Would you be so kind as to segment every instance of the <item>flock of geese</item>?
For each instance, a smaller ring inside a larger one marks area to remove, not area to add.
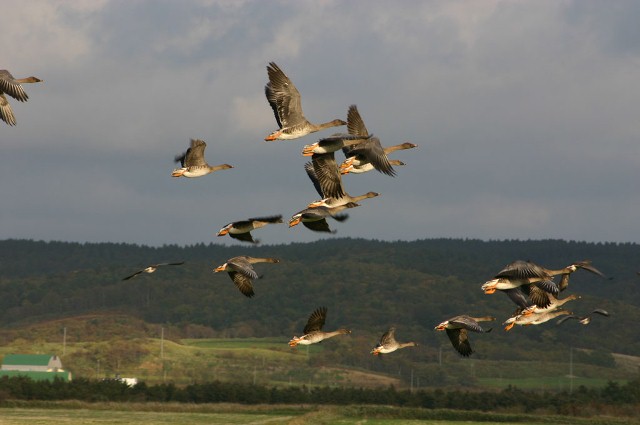
[[[342,175],[364,173],[374,170],[389,176],[396,176],[395,166],[406,165],[399,160],[389,159],[388,155],[396,151],[414,148],[418,146],[408,142],[384,148],[379,139],[368,132],[355,104],[348,107],[346,122],[338,118],[318,125],[308,121],[303,114],[300,94],[291,80],[273,61],[267,65],[268,82],[265,87],[265,94],[279,128],[265,137],[264,141],[293,140],[322,130],[346,125],[348,133],[338,133],[303,147],[302,154],[312,159],[303,166],[320,198],[292,216],[289,222],[289,227],[301,224],[312,231],[335,233],[329,226],[328,218],[341,222],[348,218],[345,210],[360,206],[359,201],[379,196],[375,191],[352,197],[347,193],[342,182]],[[563,315],[558,324],[573,318],[586,325],[594,314],[608,316],[608,311],[597,309],[584,316],[575,315],[561,307],[566,303],[581,297],[573,294],[559,300],[558,295],[568,288],[570,274],[580,269],[605,277],[587,261],[578,261],[562,269],[548,269],[528,261],[519,260],[509,264],[480,288],[487,294],[503,292],[516,304],[517,309],[504,323],[506,332],[514,326],[538,325]],[[467,315],[457,315],[435,326],[436,331],[445,331],[456,351],[466,357],[473,353],[468,336],[468,332],[489,333],[491,328],[484,329],[478,323],[497,320],[491,316],[474,317]],[[231,258],[212,271],[226,272],[240,292],[247,297],[254,297],[253,281],[259,277],[253,265],[257,263],[279,263],[277,258],[257,258],[244,255]],[[214,172],[232,168],[230,164],[209,165],[205,159],[206,142],[192,138],[189,148],[174,160],[181,165],[172,172],[173,177],[198,178]],[[0,118],[10,126],[16,125],[16,119],[5,94],[23,102],[29,99],[21,84],[43,81],[35,77],[15,79],[8,70],[0,70]],[[310,315],[300,337],[295,336],[288,342],[291,347],[314,344],[333,337],[352,333],[344,327],[329,332],[323,330],[328,311],[327,307],[318,307]],[[228,236],[243,242],[258,244],[251,232],[270,224],[283,223],[282,214],[235,221],[222,227],[216,236]],[[414,341],[401,343],[395,339],[396,327],[390,327],[371,351],[373,355],[387,354],[403,348],[418,346]],[[151,265],[124,278],[128,280],[144,273],[154,273],[159,267],[183,265],[184,261]],[[339,165],[334,154],[342,150],[345,158]],[[554,276],[561,276],[558,283],[554,282]]]

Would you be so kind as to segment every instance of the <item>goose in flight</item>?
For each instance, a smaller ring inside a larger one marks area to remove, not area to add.
[[[151,265],[132,274],[122,279],[124,280],[128,280],[142,273],[154,273],[159,267],[166,266],[175,266],[184,264],[184,260],[183,262],[163,263],[155,264]]]
[[[182,154],[175,157],[175,162],[179,162],[181,164],[181,168],[175,169],[172,173],[172,177],[181,177],[193,178],[200,177],[219,170],[233,168],[233,166],[226,164],[211,166],[207,163],[204,157],[204,151],[206,147],[206,143],[202,140],[198,139],[191,139],[190,147]]]
[[[609,317],[610,315],[606,310],[600,309],[594,309],[592,312],[585,316],[579,316],[571,314],[562,318],[558,320],[557,325],[559,325],[570,319],[574,319],[578,320],[580,324],[586,325],[591,322],[591,316],[594,314],[603,315],[601,316]]]
[[[338,335],[351,334],[350,330],[342,328],[330,332],[322,331],[322,327],[324,326],[327,314],[327,307],[320,307],[312,312],[303,330],[303,335],[300,337],[295,336],[288,342],[289,346],[294,347],[299,344],[304,345],[309,345],[320,342]]]
[[[526,314],[518,314],[511,317],[502,323],[507,326],[503,329],[508,332],[513,326],[518,325],[522,326],[537,325],[544,323],[557,317],[563,315],[572,314],[570,311],[562,309],[560,310],[556,309],[554,310],[548,310],[544,312],[536,314],[524,315]]]
[[[370,135],[359,113],[356,105],[351,105],[348,110],[347,121],[347,128],[349,134],[363,137],[365,139],[361,143],[343,148],[346,158],[345,167],[354,163],[359,164],[356,160],[370,162],[375,170],[390,176],[395,176],[395,171],[389,162],[389,160],[382,147],[379,138]]]
[[[522,308],[528,308],[532,303],[540,307],[547,307],[549,303],[547,293],[557,296],[559,292],[568,286],[568,276],[580,268],[605,278],[601,272],[592,266],[590,261],[577,261],[568,266],[561,269],[548,269],[528,261],[517,260],[507,265],[491,280],[484,283],[481,287],[485,294],[492,294],[498,290],[506,292],[508,296]],[[560,286],[553,281],[553,276],[563,275]],[[527,306],[527,296],[531,301]]]
[[[279,129],[266,136],[264,141],[285,140],[289,140],[299,138],[311,133],[319,131],[328,128],[345,125],[347,124],[344,120],[337,119],[321,124],[314,124],[308,121],[303,114],[300,93],[290,79],[274,62],[270,62],[267,67],[267,71],[269,80],[265,87],[265,95],[274,113]]]
[[[335,166],[335,161],[332,161],[332,157],[324,157],[324,155],[317,156],[314,153],[314,161],[305,163],[304,168],[314,187],[322,199],[309,204],[307,208],[314,208],[322,206],[332,208],[349,203],[356,203],[364,199],[380,196],[375,192],[369,192],[359,196],[351,197],[344,189],[340,177]],[[330,193],[341,193],[343,195],[339,197],[328,195]],[[315,172],[317,167],[319,173]]]
[[[473,317],[466,315],[459,315],[444,321],[435,327],[435,330],[440,331],[445,330],[454,348],[463,356],[467,357],[473,353],[468,337],[468,331],[471,331],[481,333],[487,333],[491,331],[491,327],[485,330],[480,326],[478,322],[485,321],[492,321],[496,319],[490,316],[478,317]]]
[[[395,338],[395,327],[391,327],[388,331],[383,334],[381,338],[379,343],[375,346],[371,352],[371,354],[375,355],[384,354],[390,353],[402,348],[409,347],[417,346],[418,344],[414,342],[399,343]]]
[[[268,224],[283,223],[282,215],[276,215],[274,216],[253,218],[229,223],[222,228],[217,234],[217,236],[221,236],[228,235],[232,238],[256,244],[260,242],[259,240],[254,240],[250,232],[255,229],[263,227]]]
[[[350,173],[359,174],[371,171],[371,170],[375,169],[373,165],[366,156],[359,154],[354,155],[350,147],[343,148],[343,153],[347,159],[339,166],[341,174],[345,174]],[[389,154],[398,150],[403,150],[415,148],[419,145],[408,142],[383,148],[383,152],[388,156]],[[393,166],[401,165],[402,166],[406,165],[403,161],[389,159],[389,164]]]
[[[289,228],[301,223],[309,229],[318,232],[337,233],[329,228],[326,218],[330,217],[340,222],[347,220],[348,216],[347,214],[340,214],[344,209],[357,207],[359,204],[351,202],[331,208],[323,206],[320,206],[312,208],[307,208],[293,215],[289,222]]]
[[[365,137],[355,134],[342,134],[338,133],[322,139],[312,144],[303,146],[302,156],[310,156],[314,154],[324,154],[346,149],[348,147],[357,145],[372,137],[372,134]]]
[[[213,270],[215,272],[227,272],[234,283],[241,293],[248,297],[252,297],[255,295],[253,288],[252,281],[259,278],[252,265],[256,263],[279,263],[279,260],[274,258],[261,258],[246,256],[237,256],[227,260],[226,262]]]
[[[25,102],[29,99],[27,94],[22,86],[23,83],[33,83],[42,82],[43,80],[32,76],[19,79],[15,79],[11,73],[7,70],[0,70],[0,118],[6,123],[11,126],[15,126],[17,123],[12,109],[5,95],[6,94],[15,99],[22,102]]]
[[[343,162],[340,166],[340,172],[342,175],[347,174],[361,174],[369,172],[374,170],[374,166],[369,162],[365,162],[360,165],[353,164],[347,165]],[[389,164],[393,166],[403,166],[407,164],[397,159],[389,159]]]
[[[548,293],[545,293],[549,301],[549,305],[545,307],[541,307],[534,304],[523,310],[517,311],[513,316],[520,314],[525,315],[546,313],[557,309],[562,306],[566,303],[573,300],[582,298],[579,295],[573,294],[561,299],[559,299]]]

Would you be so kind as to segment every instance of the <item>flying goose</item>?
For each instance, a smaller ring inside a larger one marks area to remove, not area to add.
[[[559,299],[548,293],[545,293],[549,300],[549,305],[545,307],[541,307],[534,304],[529,307],[514,314],[513,316],[520,314],[525,315],[536,314],[540,314],[555,310],[562,306],[566,303],[573,300],[582,298],[579,295],[573,294],[561,299]]]
[[[252,297],[255,295],[252,284],[252,280],[260,278],[254,270],[252,264],[259,263],[279,263],[280,260],[273,258],[259,258],[247,256],[237,256],[227,260],[226,262],[213,270],[215,272],[227,272],[234,283],[241,293],[248,297]]]
[[[198,139],[191,139],[190,147],[182,154],[175,157],[175,162],[181,163],[181,168],[175,169],[172,173],[172,177],[182,177],[193,178],[200,177],[219,170],[233,168],[233,166],[226,164],[211,166],[207,163],[204,157],[204,151],[206,147],[206,143],[202,140]]]
[[[300,337],[295,336],[288,342],[289,346],[294,347],[299,344],[304,345],[308,345],[320,342],[324,340],[338,335],[349,334],[352,332],[344,327],[331,332],[326,332],[321,330],[324,325],[326,319],[327,311],[327,307],[319,307],[311,314],[303,330],[303,335]]]
[[[217,234],[217,236],[221,236],[228,235],[232,238],[256,244],[260,242],[259,240],[254,240],[250,232],[255,229],[263,227],[268,224],[283,223],[282,215],[265,217],[251,218],[250,219],[232,222],[224,226]]]
[[[339,166],[341,174],[354,173],[356,174],[368,172],[374,169],[374,165],[370,162],[366,156],[359,154],[354,155],[350,147],[346,147],[342,149],[344,154],[347,159]],[[408,142],[383,148],[384,154],[388,156],[389,154],[398,150],[403,150],[415,148],[419,145]],[[389,162],[392,166],[397,165],[406,165],[402,161],[389,159]]]
[[[367,139],[372,137],[372,134],[365,137],[355,134],[342,134],[338,133],[326,138],[324,138],[312,144],[303,146],[302,156],[310,156],[314,154],[324,154],[346,149],[347,147],[354,146],[363,142]]]
[[[468,331],[483,333],[487,333],[491,331],[491,328],[485,330],[477,323],[483,321],[492,321],[496,319],[490,316],[478,317],[473,317],[466,315],[459,315],[444,321],[435,327],[435,330],[440,331],[445,330],[454,348],[463,356],[467,357],[473,353],[471,346],[468,339]]]
[[[154,273],[159,267],[166,266],[173,266],[180,265],[184,264],[184,261],[181,262],[165,263],[154,264],[149,266],[130,275],[122,279],[124,280],[128,280],[142,273]]]
[[[371,192],[355,197],[350,196],[342,187],[341,179],[338,177],[336,181],[337,168],[335,168],[335,161],[331,161],[329,157],[318,161],[317,157],[315,162],[307,162],[304,167],[307,174],[314,186],[316,190],[322,199],[309,204],[307,208],[314,208],[322,206],[332,208],[349,203],[349,202],[356,203],[364,199],[380,196],[375,192]],[[331,192],[331,185],[337,185],[340,189],[338,190],[344,194],[340,197],[329,196],[325,194]],[[320,175],[323,179],[321,182],[316,171],[316,167],[319,167]]]
[[[589,324],[591,320],[591,316],[594,314],[598,314],[607,317],[611,316],[606,310],[600,309],[594,309],[592,312],[585,316],[578,316],[572,314],[562,318],[557,321],[557,325],[559,325],[566,321],[570,319],[574,319],[578,320],[581,324],[585,325]]]
[[[265,95],[274,113],[279,129],[266,136],[264,141],[285,140],[289,140],[299,138],[311,133],[331,127],[346,125],[346,121],[336,119],[326,123],[318,124],[314,124],[308,121],[305,117],[302,110],[300,93],[292,82],[274,62],[270,62],[267,68],[269,81],[265,87]]]
[[[395,327],[391,327],[382,336],[379,343],[372,349],[371,354],[375,355],[384,354],[390,353],[402,348],[409,347],[417,346],[418,344],[414,342],[399,343],[395,338]]]
[[[531,305],[523,305],[523,301],[528,296],[532,303],[542,307],[548,307],[549,301],[546,292],[556,296],[568,286],[568,275],[579,269],[584,269],[602,277],[606,277],[599,271],[592,266],[590,261],[577,261],[562,269],[548,269],[528,261],[518,260],[507,265],[491,280],[484,283],[481,287],[485,294],[491,294],[498,290],[506,292],[509,297],[521,307],[525,308]],[[552,278],[557,275],[563,275],[560,285],[555,284]]]
[[[307,208],[293,215],[289,222],[289,227],[295,226],[301,222],[304,226],[313,231],[322,232],[335,233],[335,230],[331,231],[326,220],[328,216],[340,222],[344,221],[348,218],[348,214],[338,214],[345,209],[357,207],[359,204],[351,202],[346,204],[331,208],[323,206],[319,206],[314,208]]]
[[[511,317],[502,323],[507,326],[503,330],[508,331],[515,325],[525,326],[542,324],[561,315],[573,314],[567,310],[559,310],[555,309],[557,310],[546,311],[542,313],[529,315],[519,314]]]
[[[369,162],[365,162],[360,165],[353,164],[349,165],[345,165],[344,162],[340,165],[340,174],[359,174],[366,173],[370,171],[374,170],[374,166]],[[407,164],[399,160],[393,159],[389,159],[389,164],[393,166],[403,166]]]
[[[6,94],[15,99],[22,102],[26,102],[28,100],[28,96],[21,85],[24,83],[33,83],[42,82],[43,80],[32,76],[19,79],[15,79],[11,73],[7,70],[0,70],[0,118],[6,123],[11,126],[15,126],[17,122],[11,107],[5,95]]]
[[[370,135],[359,113],[356,105],[351,105],[348,110],[347,123],[348,133],[354,135],[361,136],[366,139],[356,145],[348,146],[342,149],[347,157],[346,163],[350,164],[356,161],[356,160],[370,162],[377,171],[387,175],[394,176],[395,172],[388,159],[384,151],[378,138]]]

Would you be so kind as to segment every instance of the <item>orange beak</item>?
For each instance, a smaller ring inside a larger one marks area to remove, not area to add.
[[[229,229],[225,228],[221,229],[218,233],[217,236],[223,236],[229,233]]]
[[[224,265],[219,266],[213,270],[215,271],[213,272],[221,272],[225,271],[226,262]]]
[[[295,226],[300,223],[301,219],[298,217],[299,218],[292,219],[289,223],[289,227],[291,227]]]
[[[267,136],[264,140],[267,141],[272,141],[277,140],[277,138],[281,133],[280,129],[279,131],[276,131]]]

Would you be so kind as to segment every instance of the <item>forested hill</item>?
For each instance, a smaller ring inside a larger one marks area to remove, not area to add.
[[[349,326],[354,333],[376,338],[391,325],[397,326],[397,339],[414,339],[427,346],[438,346],[446,336],[433,332],[434,325],[451,316],[461,314],[496,316],[491,337],[473,336],[477,354],[495,352],[514,341],[523,348],[541,343],[599,349],[634,355],[640,354],[640,275],[640,244],[567,242],[559,240],[523,241],[491,241],[442,239],[396,242],[333,238],[312,243],[262,246],[236,245],[229,247],[212,244],[206,245],[149,247],[127,244],[46,242],[22,240],[0,240],[0,323],[8,326],[99,311],[129,313],[151,323],[200,324],[223,336],[291,336],[300,333],[311,311],[320,305],[329,307],[326,328]],[[586,313],[597,307],[611,311],[611,318],[597,317],[587,327],[572,321],[561,326],[551,323],[504,332],[500,324],[513,312],[515,305],[503,294],[485,295],[479,287],[507,264],[517,259],[530,260],[549,268],[561,268],[574,261],[588,259],[611,279],[604,280],[581,269],[573,274],[569,288],[562,296],[574,293],[583,297],[565,305],[576,314]],[[243,297],[225,273],[213,273],[212,269],[236,255],[267,256],[280,258],[280,264],[256,264],[256,270],[263,277],[254,282],[255,298]],[[124,282],[122,278],[151,264],[170,261],[185,261],[185,265],[162,268],[152,274],[142,274]]]

